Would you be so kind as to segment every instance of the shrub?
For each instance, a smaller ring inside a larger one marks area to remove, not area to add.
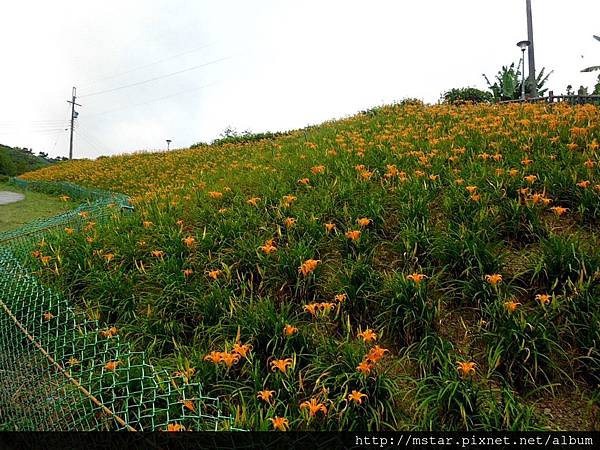
[[[474,103],[489,103],[493,101],[493,97],[491,93],[474,88],[454,88],[444,93],[443,96],[444,103],[459,104],[471,102]]]

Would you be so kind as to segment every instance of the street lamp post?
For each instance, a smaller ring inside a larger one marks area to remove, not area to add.
[[[167,151],[171,150],[170,149],[170,144],[172,141],[171,139],[167,139],[166,141],[167,145]]]
[[[528,47],[530,45],[530,41],[528,40],[524,40],[517,43],[517,46],[521,49],[522,53],[521,64],[522,71],[521,96],[521,100],[525,101],[525,70],[524,66],[525,58],[525,51]]]

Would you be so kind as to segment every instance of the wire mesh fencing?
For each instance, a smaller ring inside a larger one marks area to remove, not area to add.
[[[82,188],[66,185],[65,189],[72,189],[68,195],[87,200],[76,209],[54,217],[33,222],[15,231],[0,233],[0,429],[28,431],[103,430],[153,431],[190,430],[234,430],[231,417],[222,413],[219,399],[204,394],[202,383],[191,382],[192,370],[172,374],[149,365],[144,352],[134,352],[118,335],[115,328],[104,327],[73,308],[65,297],[42,284],[24,263],[39,241],[58,227],[82,226],[81,213],[89,220],[100,221],[129,209],[127,197],[99,191],[87,192]],[[42,190],[57,189],[56,183],[48,187],[38,182],[33,188]]]

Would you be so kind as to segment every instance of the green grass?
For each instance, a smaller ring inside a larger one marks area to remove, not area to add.
[[[274,429],[274,418],[286,418],[293,430],[382,430],[386,429],[483,430],[589,429],[599,423],[584,408],[599,408],[600,356],[600,259],[598,255],[600,216],[600,110],[594,107],[395,105],[268,140],[217,145],[160,154],[138,154],[60,164],[25,175],[24,179],[66,181],[130,194],[136,211],[75,231],[57,230],[26,261],[45,283],[65,294],[75,305],[107,325],[116,327],[121,337],[146,352],[156,365],[172,372],[194,368],[193,380],[201,381],[211,395],[219,396],[240,427],[256,430]],[[542,399],[554,417],[568,416],[574,422],[551,421],[539,411]],[[272,402],[258,397],[264,391],[274,391]],[[311,416],[307,402],[324,406]]]
[[[0,144],[0,175],[16,176],[26,172],[36,170],[48,166],[50,163],[45,159],[30,152],[23,149],[10,147]]]
[[[33,220],[52,216],[70,210],[76,205],[71,202],[65,202],[56,197],[36,192],[21,189],[13,185],[6,183],[0,183],[0,191],[9,191],[22,193],[26,196],[24,200],[6,205],[0,205],[0,232],[2,232],[15,229]]]

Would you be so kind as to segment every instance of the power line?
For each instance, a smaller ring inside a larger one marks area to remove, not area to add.
[[[32,133],[41,134],[51,132],[64,131],[68,128],[61,127],[63,128],[36,129],[30,130],[23,129],[19,129],[8,131],[0,131],[0,134],[6,135],[10,134],[29,133],[27,134]]]
[[[81,129],[77,128],[76,128],[74,132],[88,144],[95,149],[98,153],[102,153],[102,150],[99,149],[85,133],[83,133]]]
[[[224,61],[232,57],[225,57],[219,59],[178,71],[170,73],[142,81],[110,89],[108,89],[80,96],[80,98],[89,97],[111,92],[131,87],[137,86],[161,79],[177,75],[183,73],[198,69],[220,62]]]
[[[126,106],[105,111],[98,113],[88,115],[85,117],[94,117],[111,113],[132,108],[146,105],[152,103],[160,101],[177,96],[192,92],[198,91],[217,84],[221,82],[216,81],[202,86],[177,92],[169,95],[153,99],[148,101]]]
[[[197,52],[206,48],[212,45],[214,45],[210,43],[194,49],[183,52],[161,59],[154,62],[135,67],[129,70],[108,76],[97,79],[94,81],[82,84],[86,86],[92,85],[106,80],[112,79],[128,74],[165,62],[185,55]]]
[[[84,138],[87,138],[86,141],[95,148],[99,153],[103,152],[96,146],[102,147],[108,149],[109,147],[88,130],[83,128],[80,122],[76,124],[75,130],[78,135]]]

